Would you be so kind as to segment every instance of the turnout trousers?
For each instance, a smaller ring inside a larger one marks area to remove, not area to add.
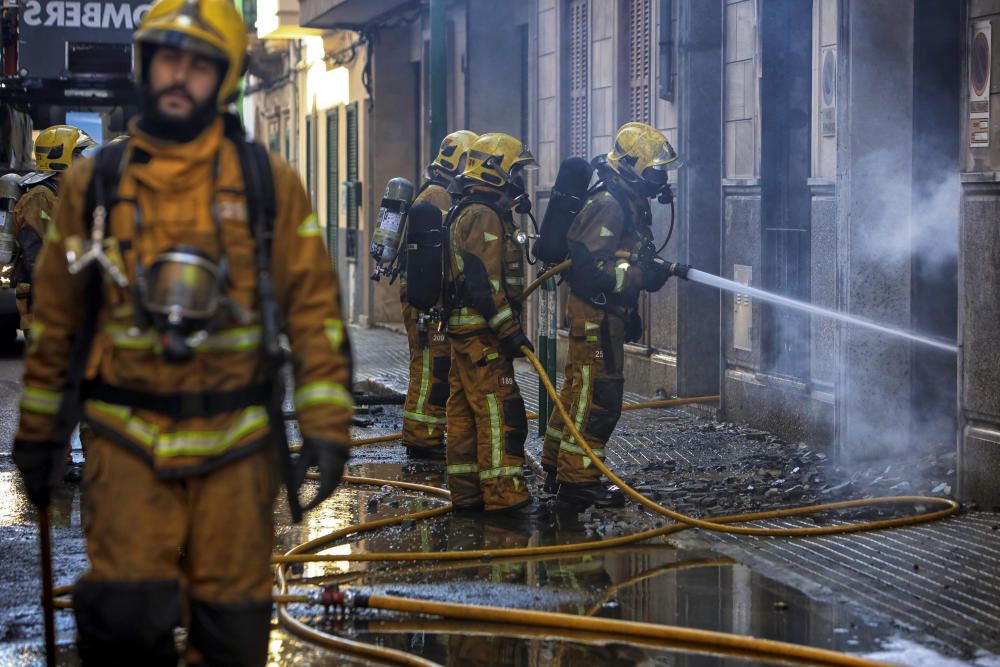
[[[595,454],[603,460],[606,445],[621,415],[624,383],[623,369],[624,359],[625,325],[621,318],[598,309],[571,294],[567,304],[570,334],[563,387],[559,398]],[[548,471],[556,470],[559,482],[588,483],[599,481],[600,472],[574,439],[558,411],[553,411],[547,426],[543,450],[542,465]]]
[[[447,420],[446,407],[449,395],[449,372],[451,361],[451,346],[445,333],[437,331],[436,325],[431,325],[429,331],[423,332],[418,331],[418,317],[421,312],[405,303],[401,307],[407,335],[409,351],[409,382],[404,409],[402,442],[410,447],[443,447]]]
[[[278,487],[276,455],[270,446],[202,475],[168,480],[158,479],[151,464],[97,433],[89,439],[84,477],[83,520],[90,567],[74,588],[74,608],[77,620],[79,651],[85,665],[176,665],[179,657],[174,636],[176,627],[188,627],[186,659],[188,665],[263,666],[266,662],[271,613],[273,526],[272,506]]]
[[[490,332],[465,338],[452,337],[452,360],[449,380],[452,392],[447,405],[448,430],[447,449],[448,484],[455,507],[467,509],[501,510],[518,506],[529,500],[529,493],[523,476],[524,444],[527,434],[527,421],[523,399],[515,380],[512,361],[501,353],[498,339]]]

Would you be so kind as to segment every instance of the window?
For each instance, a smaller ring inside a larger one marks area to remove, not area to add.
[[[812,5],[794,0],[765,0],[761,3],[760,38],[763,76],[760,83],[761,141],[761,183],[763,288],[792,298],[808,300],[810,293],[811,192],[808,185],[811,161],[810,117],[805,110],[811,109],[812,81]],[[807,379],[810,367],[810,317],[801,313],[766,305],[762,309],[762,365],[771,372],[791,377]]]
[[[651,57],[652,23],[651,0],[624,0],[623,5],[624,14],[622,24],[624,31],[622,42],[623,47],[622,58],[623,91],[622,122],[635,121],[651,123],[652,92],[651,87]]]
[[[291,122],[290,114],[286,113],[283,116],[283,132],[284,154],[285,161],[291,162],[291,130],[290,126]]]
[[[567,14],[566,21],[567,49],[565,53],[565,66],[566,70],[564,104],[568,113],[568,125],[565,140],[569,156],[588,157],[588,97],[589,75],[589,0],[573,0],[565,4]]]
[[[360,184],[358,180],[359,167],[358,124],[358,105],[356,101],[349,104],[346,109],[346,124],[347,158],[346,163],[347,171],[346,178],[347,184],[346,199],[346,245],[345,249],[346,257],[350,259],[357,259],[359,213],[360,199]]]
[[[332,263],[336,266],[338,249],[339,201],[339,115],[338,108],[327,111],[326,118],[327,150],[326,149],[327,169],[326,174],[327,178],[326,187],[327,196],[326,205],[326,222],[327,244]]]

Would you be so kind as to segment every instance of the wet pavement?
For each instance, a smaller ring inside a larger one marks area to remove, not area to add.
[[[803,540],[759,539],[686,531],[666,539],[570,557],[487,559],[469,563],[427,562],[327,562],[289,568],[292,592],[313,592],[318,584],[337,583],[371,592],[399,593],[408,597],[564,612],[730,632],[849,652],[900,664],[1000,666],[1000,625],[991,624],[1000,605],[1000,515],[979,510],[933,525],[872,534]],[[705,516],[862,496],[928,492],[954,481],[954,460],[945,449],[927,451],[910,461],[846,470],[832,464],[825,453],[736,425],[720,424],[681,410],[626,413],[611,447],[610,464],[651,497],[695,515]],[[364,609],[346,620],[315,606],[290,604],[289,611],[314,629],[419,655],[442,665],[709,665],[764,664],[742,658],[700,654],[664,645],[594,644],[581,637],[538,636],[529,628],[437,620]],[[567,512],[553,506],[550,519],[532,527],[451,514],[345,538],[323,553],[495,549],[597,540],[663,524],[665,520],[631,504],[622,510]],[[4,570],[0,617],[0,666],[43,664],[37,581],[37,533],[8,452],[15,424],[21,364],[13,355],[0,359],[0,558]],[[300,525],[292,525],[280,499],[275,508],[279,551],[349,525],[440,506],[442,500],[392,487],[346,486]],[[372,391],[398,390],[405,349],[402,337],[392,331],[354,331],[358,378]],[[70,583],[87,567],[80,528],[80,488],[68,486],[57,496],[53,512],[56,584]],[[443,464],[409,461],[401,445],[356,448],[350,474],[443,486]],[[315,646],[277,628],[271,635],[271,665],[370,664]],[[400,406],[373,407],[357,437],[398,431],[402,423]],[[60,664],[75,665],[72,614],[59,611]],[[537,393],[525,368],[518,374],[529,405]],[[859,510],[829,520],[872,519],[878,512]],[[540,440],[534,433],[528,444],[536,470]],[[537,494],[540,476],[528,476]]]

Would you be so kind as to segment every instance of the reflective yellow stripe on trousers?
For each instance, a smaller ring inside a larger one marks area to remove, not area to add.
[[[480,471],[479,476],[481,481],[506,476],[516,476],[522,473],[521,468],[517,466],[502,466],[502,426],[499,405],[496,395],[491,393],[486,396],[490,419],[491,460],[492,468]]]
[[[581,387],[574,419],[574,423],[579,431],[584,432],[584,420],[590,400],[591,392],[592,366],[584,364],[581,368]],[[584,457],[584,467],[589,466],[589,460],[584,450],[575,444],[574,436],[570,435],[560,442],[560,450]],[[604,449],[593,449],[596,455],[603,458]]]
[[[54,415],[58,413],[61,404],[63,393],[56,391],[48,390],[32,387],[25,387],[20,402],[20,407],[25,410],[41,414],[50,415]]]

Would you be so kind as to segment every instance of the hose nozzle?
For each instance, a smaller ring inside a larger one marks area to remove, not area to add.
[[[674,262],[669,265],[669,270],[671,275],[676,276],[683,279],[687,279],[687,274],[692,267],[690,265]]]

